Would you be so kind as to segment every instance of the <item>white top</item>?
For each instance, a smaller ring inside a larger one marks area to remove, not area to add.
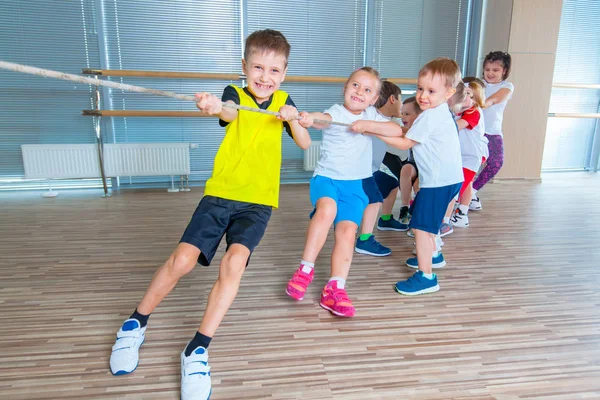
[[[498,135],[502,136],[502,130],[503,114],[508,101],[512,98],[512,94],[514,91],[514,87],[512,83],[505,81],[495,84],[490,84],[485,81],[485,96],[487,98],[500,90],[505,88],[510,90],[511,92],[506,100],[501,103],[495,104],[483,110],[483,114],[486,122],[486,133],[490,135]]]
[[[462,159],[462,167],[477,172],[481,165],[483,155],[487,157],[484,148],[487,150],[487,138],[485,138],[485,127],[484,118],[482,114],[482,109],[478,107],[477,110],[480,115],[479,123],[471,129],[467,128],[461,129],[459,132],[459,137]]]
[[[381,166],[386,153],[388,150],[388,145],[380,139],[374,136],[372,139],[373,141],[373,150],[372,171],[373,173],[379,170]],[[397,122],[393,119],[380,114],[380,117],[385,121],[392,121]]]
[[[425,110],[417,118],[407,133],[406,137],[419,143],[412,147],[415,159],[419,172],[419,185],[423,188],[441,187],[461,183],[463,179],[460,144],[456,124],[447,104],[443,103],[437,107]]]
[[[314,174],[338,180],[351,180],[364,179],[372,176],[373,145],[372,136],[354,133],[344,126],[332,125],[324,130],[320,150],[320,156]],[[352,123],[360,119],[380,121],[388,121],[377,112],[376,108],[371,106],[358,115],[353,114],[342,105],[336,104],[324,112],[332,117],[335,122]]]

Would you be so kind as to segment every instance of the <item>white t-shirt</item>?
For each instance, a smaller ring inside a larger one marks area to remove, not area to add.
[[[511,99],[514,91],[514,87],[512,83],[505,81],[495,84],[490,84],[485,81],[485,96],[487,98],[500,90],[505,88],[510,90],[511,92],[506,100],[501,103],[495,104],[483,110],[483,114],[486,122],[486,133],[490,135],[498,135],[502,136],[502,124],[504,111],[508,101]]]
[[[379,170],[381,166],[386,153],[390,150],[388,150],[388,145],[380,139],[374,136],[372,140],[373,140],[373,150],[372,171],[373,173]],[[389,118],[380,114],[380,116],[383,120],[396,122],[396,120],[392,118]]]
[[[323,130],[319,159],[314,174],[338,180],[351,180],[364,179],[372,176],[373,145],[372,136],[354,133],[348,127],[332,125]],[[388,121],[377,112],[376,108],[371,106],[358,115],[353,114],[342,105],[336,104],[324,112],[332,117],[333,121],[347,123],[352,123],[358,120]]]
[[[419,172],[419,185],[423,188],[430,188],[441,187],[463,182],[461,154],[459,138],[456,124],[447,104],[443,103],[437,107],[425,110],[417,118],[407,133],[406,137],[419,143],[412,147],[415,159]]]
[[[484,119],[481,108],[478,107],[475,111],[479,113],[479,120],[477,124],[470,129],[469,127],[459,130],[459,137],[462,159],[462,167],[477,172],[481,166],[482,158],[486,153],[484,149],[487,149],[487,140],[484,135],[485,131],[485,126]],[[464,119],[468,121],[470,119],[466,118]],[[459,120],[461,117],[457,117]]]

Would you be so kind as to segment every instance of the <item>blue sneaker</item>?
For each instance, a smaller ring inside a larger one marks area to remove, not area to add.
[[[408,225],[404,224],[397,220],[393,218],[390,218],[390,219],[386,221],[381,218],[379,218],[377,225],[377,229],[381,231],[407,231],[408,229]]]
[[[424,277],[422,271],[418,271],[413,274],[413,276],[404,281],[401,281],[395,284],[395,289],[398,293],[406,295],[417,295],[436,292],[440,289],[438,284],[437,277],[434,273],[433,279],[428,279]]]
[[[376,241],[372,234],[366,241],[361,241],[359,237],[356,242],[355,250],[357,253],[369,255],[379,257],[387,256],[391,254],[391,249],[388,248]]]
[[[443,268],[446,264],[443,254],[440,251],[437,257],[432,257],[432,268],[436,269]],[[411,268],[418,269],[418,262],[417,257],[411,257],[413,258],[409,258],[406,262],[406,265]]]

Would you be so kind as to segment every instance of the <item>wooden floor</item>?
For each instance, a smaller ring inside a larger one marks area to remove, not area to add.
[[[376,233],[379,239],[394,250],[388,258],[355,257],[348,284],[358,315],[352,319],[337,319],[318,306],[319,293],[328,275],[331,236],[318,262],[316,278],[303,302],[295,303],[284,294],[284,286],[299,261],[310,208],[307,185],[283,186],[281,208],[277,210],[244,278],[240,292],[210,348],[214,399],[600,399],[600,174],[554,174],[545,176],[543,182],[501,182],[489,186],[482,195],[484,211],[470,214],[471,226],[445,238],[448,266],[439,272],[441,292],[414,298],[399,296],[392,285],[413,273],[403,265],[412,248],[412,239],[399,232]],[[202,193],[197,187],[190,193],[169,194],[163,191],[123,191],[106,200],[96,192],[62,193],[57,199],[42,199],[38,193],[0,195],[0,399],[179,399],[179,354],[197,329],[217,267],[199,267],[183,279],[151,317],[139,368],[129,376],[112,377],[107,364],[116,331],[140,300],[155,270],[174,248]]]

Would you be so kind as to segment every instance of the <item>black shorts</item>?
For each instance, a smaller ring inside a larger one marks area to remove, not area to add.
[[[417,178],[419,174],[417,165],[416,164],[413,160],[408,160],[408,159],[404,161],[402,161],[402,167],[406,166],[404,165],[409,165],[413,166],[416,172],[416,176],[415,177],[412,181],[413,184]]]
[[[400,173],[403,166],[408,164],[411,165],[415,168],[417,177],[418,177],[418,169],[416,163],[412,160],[401,160],[399,156],[388,152],[386,153],[383,160],[383,164],[395,175],[398,180],[400,179]]]
[[[272,212],[272,207],[268,206],[231,200],[210,196],[204,196],[201,200],[192,217],[179,243],[188,243],[198,248],[201,252],[198,261],[201,265],[208,266],[215,254],[222,238],[226,234],[227,249],[233,244],[240,244],[248,248],[251,254],[262,238],[265,231]]]

